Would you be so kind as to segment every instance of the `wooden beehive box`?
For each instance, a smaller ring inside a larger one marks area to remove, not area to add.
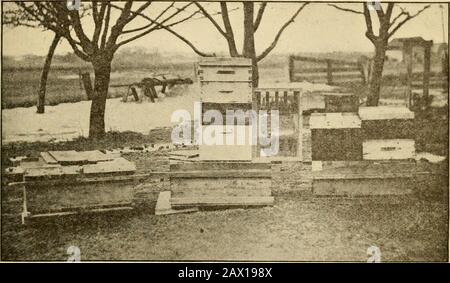
[[[377,139],[414,139],[414,113],[405,107],[379,106],[375,107],[360,107],[358,112],[361,119],[361,126],[363,134],[363,138],[366,140]]]
[[[199,147],[201,160],[251,160],[252,156],[252,147],[248,137],[252,135],[252,127],[248,119],[244,119],[243,121],[235,120],[230,127],[225,127],[227,120],[227,109],[232,111],[239,110],[245,112],[251,109],[252,89],[252,67],[250,59],[242,58],[203,58],[198,65],[198,75],[200,87],[202,104],[202,136],[207,136],[213,130],[215,137],[215,141],[204,142],[203,138]],[[222,115],[223,121],[213,121],[205,119],[205,114],[209,110],[218,110]],[[245,142],[237,142],[243,139]]]
[[[362,154],[361,121],[356,113],[312,113],[310,119],[312,156],[312,160],[326,161],[335,160],[362,160]]]
[[[252,67],[251,60],[246,58],[202,58],[198,65],[198,75],[202,101],[213,102],[226,102],[247,103],[251,103],[252,95]]]

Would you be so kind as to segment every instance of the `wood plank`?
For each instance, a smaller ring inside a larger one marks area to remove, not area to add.
[[[93,164],[83,165],[83,173],[87,175],[103,174],[114,173],[134,173],[136,170],[136,166],[134,163],[127,160],[123,158],[117,158],[110,161],[100,162]]]
[[[57,216],[65,216],[70,215],[79,214],[83,211],[75,210],[73,211],[57,212],[34,214],[27,216],[27,218],[39,218]],[[84,212],[84,213],[89,212],[93,213],[102,212],[123,211],[124,210],[132,210],[135,208],[131,206],[120,206],[118,207],[98,208],[89,209],[85,211]]]
[[[110,161],[114,159],[114,155],[111,155],[105,154],[102,152],[98,150],[95,150],[91,151],[84,151],[79,153],[86,158],[89,163],[95,163],[105,161]]]
[[[272,196],[271,188],[252,189],[246,188],[223,188],[219,189],[215,188],[182,188],[178,189],[173,189],[173,197],[234,197],[257,197]]]
[[[47,152],[41,152],[40,154],[41,158],[46,162],[44,163],[51,164],[58,164],[58,161],[51,155]]]
[[[182,213],[194,212],[198,211],[198,208],[180,209],[176,210],[172,208],[170,201],[171,197],[171,192],[169,191],[163,191],[165,192],[160,192],[158,198],[155,209],[155,215],[164,215]]]
[[[45,213],[78,210],[85,210],[97,208],[104,208],[108,206],[129,206],[133,201],[134,184],[130,183],[100,183],[95,185],[95,187],[90,184],[83,184],[73,183],[72,185],[58,186],[52,186],[27,188],[26,191],[28,210],[32,213]]]
[[[250,170],[270,170],[271,166],[270,162],[266,162],[260,161],[262,162],[197,162],[188,164],[184,163],[170,164],[170,172],[179,171],[191,171],[212,170],[243,170],[241,171]]]
[[[172,207],[195,206],[205,207],[206,206],[226,206],[224,207],[233,206],[269,206],[273,205],[274,201],[274,197],[270,196],[271,197],[223,197],[219,198],[215,197],[188,198],[171,198],[171,203]]]
[[[271,178],[271,171],[267,170],[230,170],[226,171],[194,171],[172,172],[170,174],[170,178],[227,178],[238,178],[236,177],[245,178]]]
[[[243,188],[259,190],[271,187],[271,178],[225,178],[221,179],[213,178],[189,178],[191,179],[183,178],[179,179],[175,178],[171,178],[170,183],[172,190],[199,189],[204,188],[206,189],[217,190],[229,188],[234,188],[236,189]]]
[[[74,150],[69,150],[71,151],[50,151],[48,152],[59,164],[64,165],[79,165],[84,164],[88,162],[86,156]]]

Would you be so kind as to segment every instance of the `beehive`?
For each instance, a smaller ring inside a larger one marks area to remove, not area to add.
[[[379,106],[375,107],[360,107],[359,112],[361,123],[363,139],[363,159],[370,160],[378,160],[407,159],[414,158],[415,154],[414,129],[414,113],[405,107]]]
[[[373,139],[414,139],[414,113],[405,107],[379,106],[375,107],[359,107],[359,115],[361,119],[361,126],[364,139],[368,140]]]
[[[211,132],[213,132],[215,143],[205,142],[203,138],[199,147],[201,160],[251,160],[252,156],[252,147],[251,142],[252,128],[250,120],[248,118],[241,121],[235,118],[232,125],[226,126],[227,120],[227,110],[235,111],[241,109],[244,113],[251,109],[252,91],[252,65],[250,59],[242,58],[203,58],[198,65],[198,76],[200,87],[202,107],[202,130],[203,136],[211,136]],[[212,121],[206,118],[205,114],[209,110],[218,110],[222,115],[222,121]]]
[[[206,102],[241,103],[251,103],[252,95],[252,67],[251,60],[246,58],[203,58],[198,64],[198,77],[200,85],[201,99]]]
[[[361,121],[356,113],[312,113],[310,119],[312,155],[312,160],[330,161],[333,160],[362,160],[362,154]]]

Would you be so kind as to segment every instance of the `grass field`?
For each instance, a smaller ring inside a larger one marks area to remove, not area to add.
[[[30,107],[36,105],[38,89],[39,89],[40,69],[4,69],[2,75],[2,109],[18,107]],[[88,99],[84,90],[80,84],[79,75],[79,69],[56,69],[50,71],[47,85],[46,104],[51,105],[67,102],[76,102]],[[142,70],[121,70],[113,71],[111,75],[111,84],[124,84],[138,82],[152,73],[158,74],[163,73],[172,73],[191,78],[193,78],[193,66],[181,64],[176,66],[166,66],[163,68]],[[127,88],[110,88],[109,97],[121,97]],[[91,70],[91,79],[93,82],[94,76]]]

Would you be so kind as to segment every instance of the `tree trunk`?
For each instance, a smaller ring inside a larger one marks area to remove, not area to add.
[[[94,73],[95,77],[94,82],[94,95],[92,99],[90,117],[89,138],[97,139],[102,138],[105,134],[105,109],[110,79],[111,67],[111,59],[103,58],[93,61]]]
[[[383,70],[386,51],[386,44],[383,42],[375,45],[375,55],[373,59],[373,63],[370,82],[368,98],[366,104],[368,106],[378,106],[379,99],[380,97],[381,83]]]
[[[259,82],[259,78],[258,63],[256,58],[256,54],[254,36],[254,2],[244,2],[244,37],[243,56],[252,60],[252,81],[253,87],[257,87]]]
[[[53,40],[49,48],[45,62],[43,68],[41,75],[39,89],[37,105],[37,113],[41,113],[40,114],[45,112],[45,102],[46,88],[48,76],[49,70],[50,72],[51,63],[54,53],[54,52],[61,37],[57,34],[55,33]]]

